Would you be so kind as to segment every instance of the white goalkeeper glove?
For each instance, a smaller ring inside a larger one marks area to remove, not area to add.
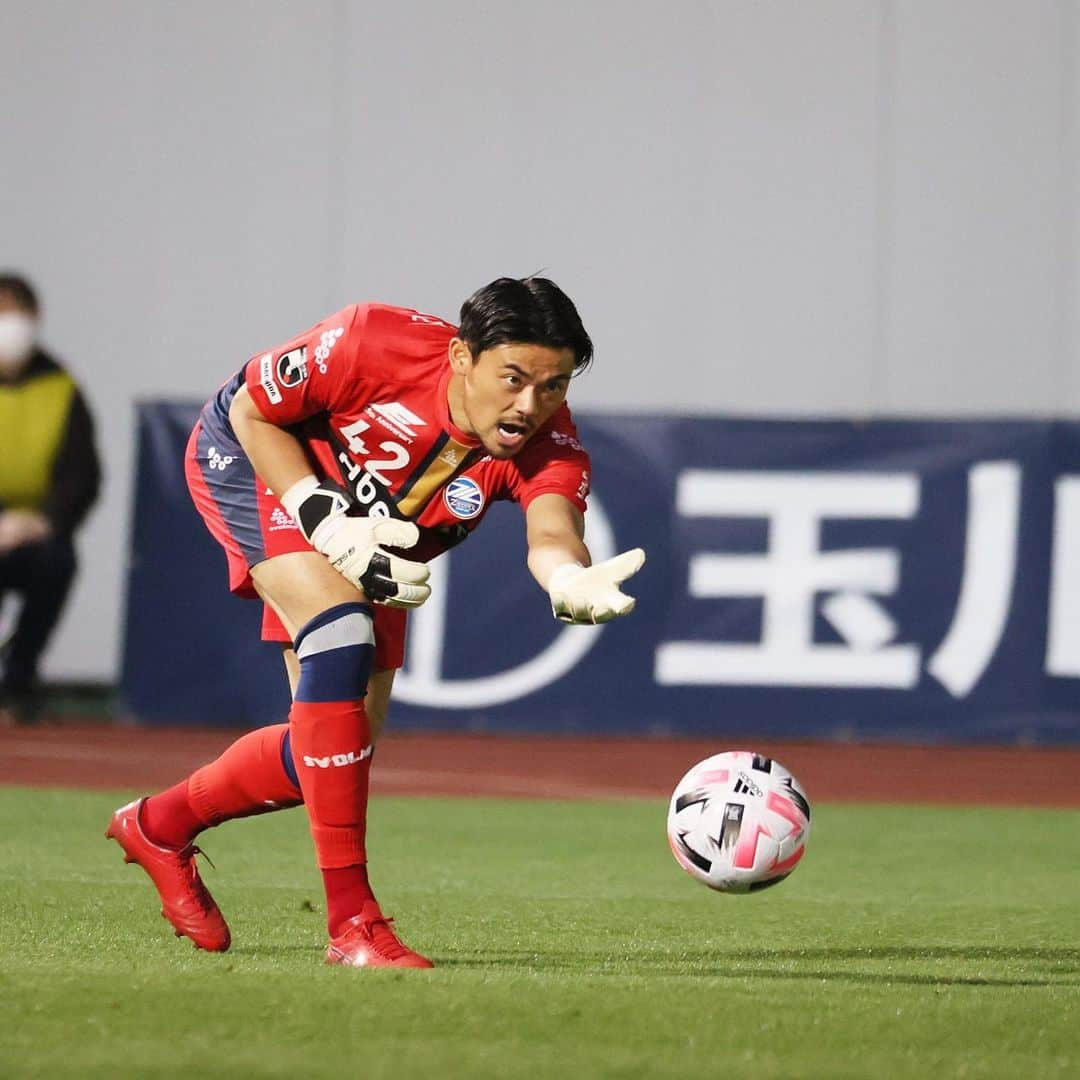
[[[430,596],[429,567],[424,563],[403,559],[386,551],[385,547],[404,549],[413,547],[419,540],[419,530],[413,522],[392,518],[348,517],[349,502],[342,492],[328,485],[322,486],[313,475],[295,483],[281,498],[281,502],[314,549],[327,557],[333,567],[372,601],[389,607],[412,608],[420,606]]]
[[[646,560],[643,549],[635,548],[587,568],[575,563],[565,564],[556,568],[549,578],[548,590],[554,616],[561,621],[577,624],[590,624],[603,623],[630,613],[635,605],[635,599],[621,592],[619,585],[639,570]]]

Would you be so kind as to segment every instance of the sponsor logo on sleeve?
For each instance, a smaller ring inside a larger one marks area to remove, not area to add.
[[[315,347],[314,356],[320,374],[326,374],[328,369],[328,361],[331,351],[344,332],[343,327],[338,327],[331,330],[324,331],[320,336],[319,344]]]
[[[307,348],[302,346],[284,353],[278,358],[276,366],[277,381],[283,388],[292,388],[308,377],[307,358]]]
[[[276,406],[282,402],[282,395],[273,378],[273,353],[266,353],[259,360],[260,384],[271,404]]]
[[[463,476],[451,481],[444,490],[444,501],[446,506],[456,517],[467,520],[474,518],[480,514],[484,505],[484,495],[478,484],[471,477]]]

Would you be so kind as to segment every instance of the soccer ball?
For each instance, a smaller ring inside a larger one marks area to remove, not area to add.
[[[728,751],[708,758],[693,766],[677,785],[670,802],[667,823],[668,839],[676,861],[693,877],[721,893],[745,893],[760,890],[782,882],[802,859],[810,826],[810,806],[804,791],[791,773],[771,758],[747,751]]]

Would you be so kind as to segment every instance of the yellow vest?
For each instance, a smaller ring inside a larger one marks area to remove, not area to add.
[[[0,383],[0,504],[7,508],[40,509],[49,493],[54,462],[66,431],[75,384],[65,371],[51,371],[11,385]]]

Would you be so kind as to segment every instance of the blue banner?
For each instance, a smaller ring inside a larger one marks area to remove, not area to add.
[[[473,537],[433,564],[434,596],[411,617],[406,666],[396,679],[392,723],[399,727],[474,730],[901,739],[923,741],[1080,741],[1080,424],[1037,422],[822,422],[586,415],[577,422],[595,465],[587,538],[596,560],[633,546],[645,547],[649,562],[626,588],[639,599],[635,615],[600,628],[565,627],[551,619],[546,597],[527,572],[521,511],[497,505]],[[122,687],[128,708],[142,722],[252,726],[284,719],[289,699],[278,649],[259,642],[259,605],[227,595],[224,557],[191,506],[182,475],[183,446],[198,409],[191,404],[153,403],[140,408],[137,486]]]

